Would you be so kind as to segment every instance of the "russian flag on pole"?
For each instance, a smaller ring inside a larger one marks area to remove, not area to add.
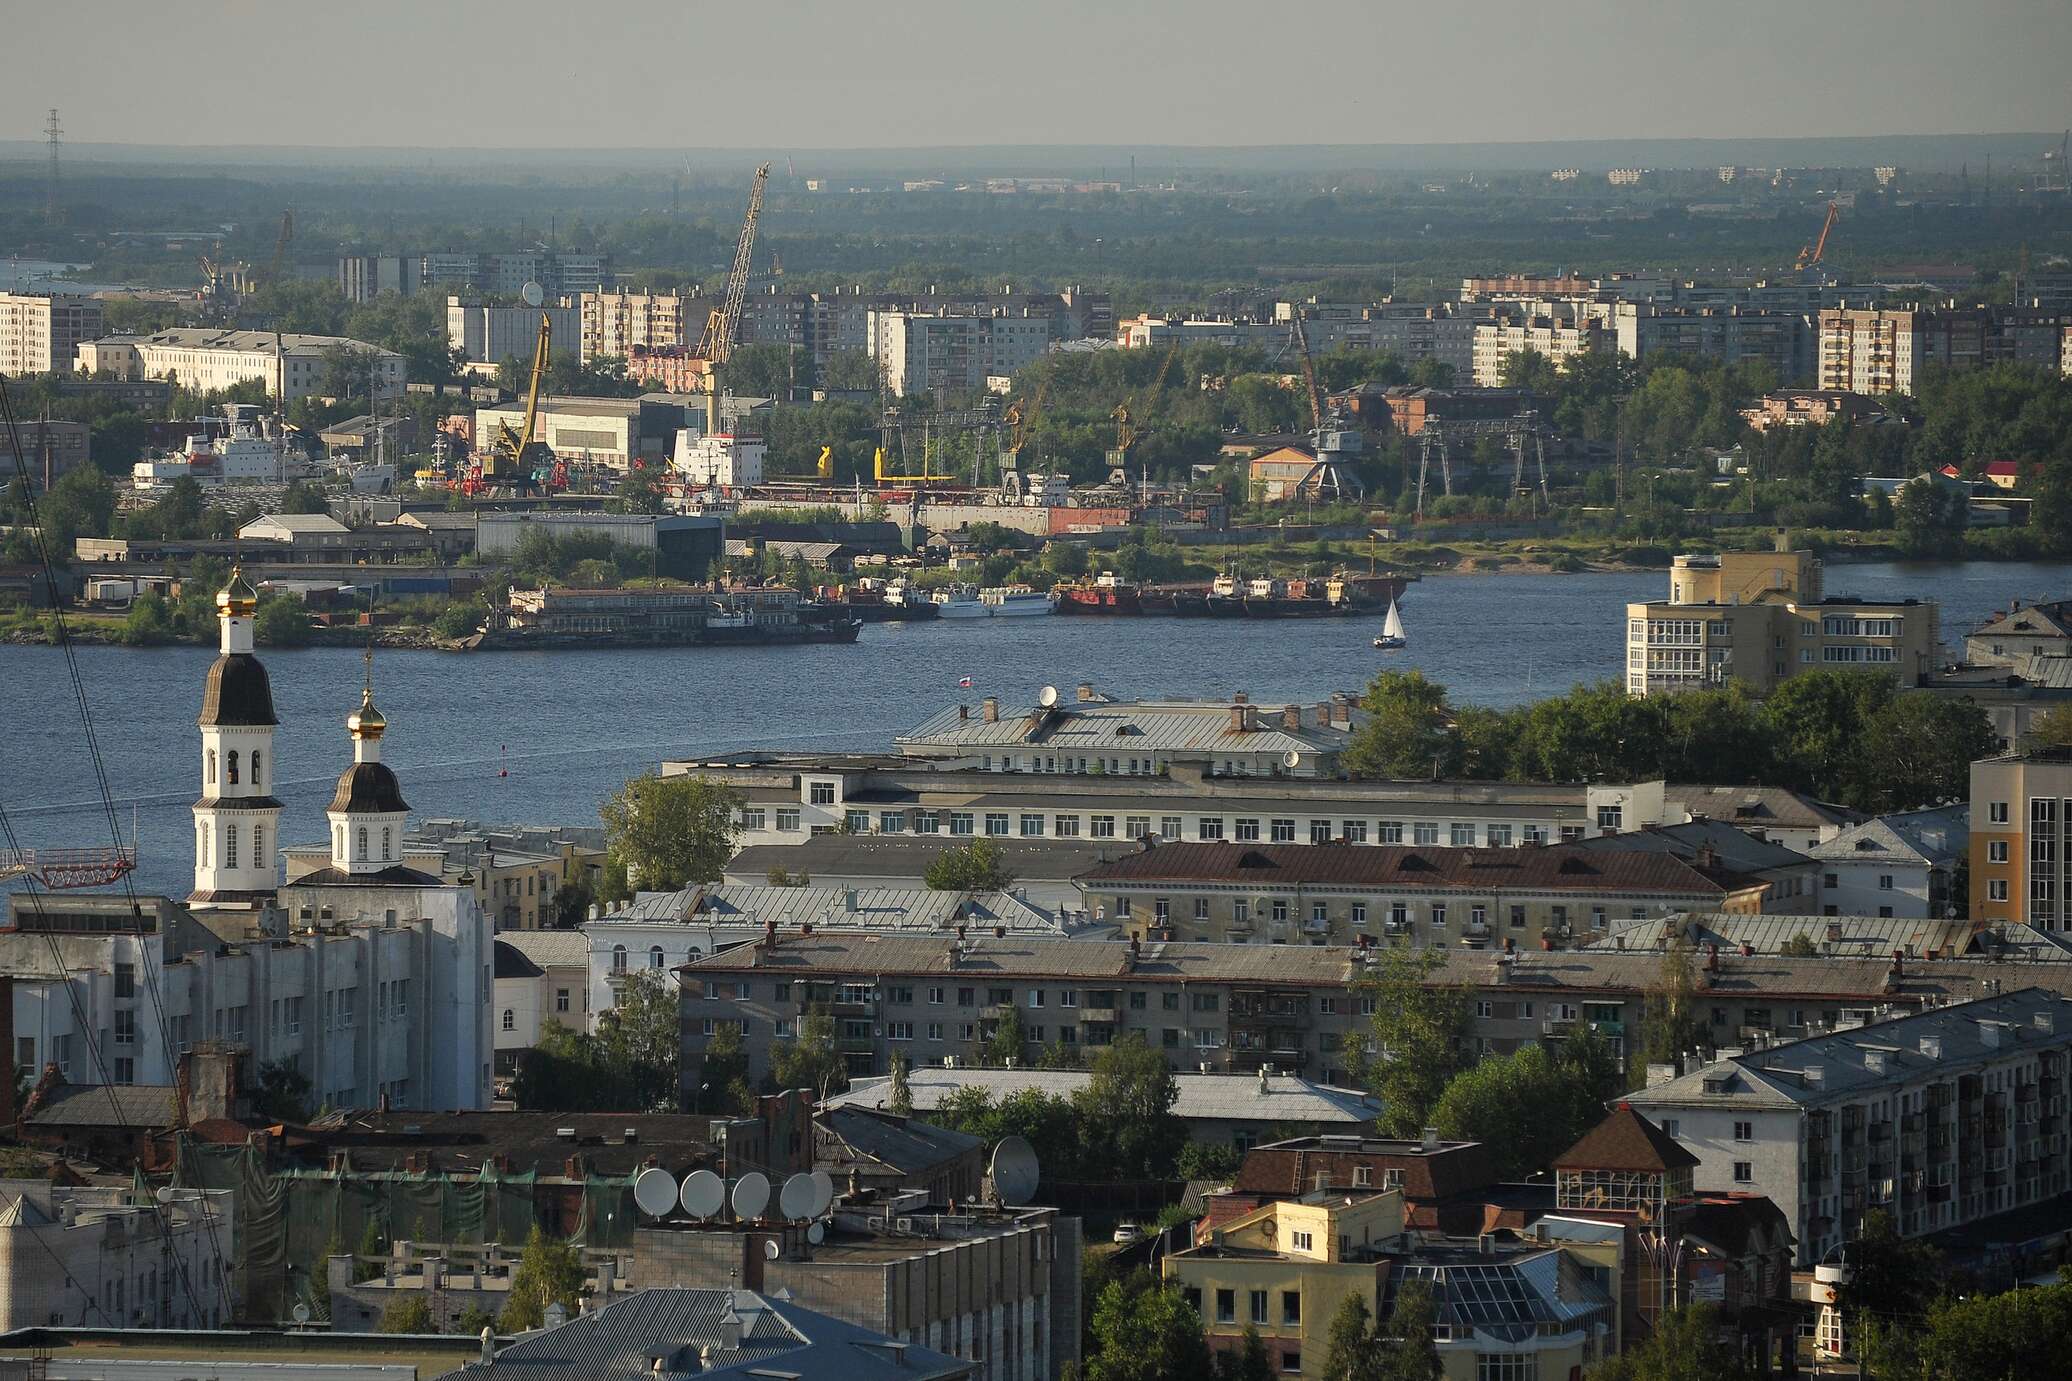
[[[972,688],[974,683],[972,676],[966,675],[960,679],[958,684],[962,688]]]

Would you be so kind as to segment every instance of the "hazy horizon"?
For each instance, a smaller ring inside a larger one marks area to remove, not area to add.
[[[827,0],[757,6],[600,0],[578,12],[540,0],[423,5],[404,0],[361,0],[347,10],[303,0],[224,0],[208,9],[126,1],[66,8],[8,0],[5,28],[21,51],[66,59],[22,67],[0,93],[0,147],[34,144],[53,105],[73,148],[407,152],[794,151],[833,153],[1028,148],[1248,150],[1806,139],[2014,137],[2072,123],[2064,74],[2072,43],[2061,2],[1990,0],[1962,7],[1917,0],[1833,0],[1829,3],[1602,0],[1568,8],[1489,0],[1469,12],[1338,0],[1310,0],[1267,13],[1237,0],[1151,0],[1123,6],[1064,0],[1029,6],[914,0],[896,13]]]

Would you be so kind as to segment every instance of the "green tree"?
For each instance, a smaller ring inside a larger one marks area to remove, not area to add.
[[[731,855],[738,827],[734,820],[735,794],[720,784],[699,776],[664,777],[649,775],[634,778],[601,806],[608,854],[624,868],[629,879],[645,890],[670,890],[717,880]]]
[[[1780,954],[1787,957],[1800,958],[1818,957],[1819,950],[1812,938],[1805,931],[1798,931],[1780,949]]]
[[[1004,1066],[1011,1061],[1019,1061],[1023,1053],[1025,1042],[1024,1026],[1018,1007],[1009,1004],[996,1021],[994,1032],[983,1045],[983,1058],[987,1064]]]
[[[1212,1361],[1198,1312],[1178,1289],[1150,1282],[1147,1275],[1135,1290],[1128,1281],[1112,1281],[1102,1288],[1093,1308],[1091,1342],[1082,1371],[1086,1381],[1198,1381],[1211,1373]]]
[[[366,1222],[354,1254],[352,1277],[354,1283],[362,1283],[383,1275],[383,1269],[375,1259],[386,1254],[387,1248],[377,1223],[371,1219]]]
[[[890,1112],[903,1117],[911,1116],[914,1110],[913,1099],[907,1062],[903,1053],[895,1051],[892,1057],[891,1064],[887,1107]]]
[[[1256,1325],[1248,1323],[1243,1330],[1237,1347],[1218,1352],[1216,1356],[1216,1376],[1219,1381],[1277,1381],[1279,1373]]]
[[[1591,1072],[1565,1063],[1544,1044],[1529,1044],[1507,1055],[1490,1055],[1453,1077],[1435,1106],[1431,1120],[1445,1138],[1480,1141],[1493,1151],[1501,1179],[1522,1179],[1542,1169],[1604,1117],[1602,1095]]]
[[[1723,1337],[1717,1306],[1702,1303],[1682,1306],[1657,1317],[1653,1331],[1644,1339],[1588,1371],[1588,1381],[1748,1381],[1749,1372],[1740,1350]]]
[[[620,988],[614,1008],[599,1015],[592,1048],[605,1073],[624,1090],[622,1096],[634,1110],[673,1112],[679,1110],[678,1076],[681,1054],[681,1022],[678,984],[653,969],[633,972]]]
[[[312,620],[299,599],[278,596],[264,599],[254,621],[254,637],[261,646],[293,647],[306,645],[311,639]]]
[[[1436,1346],[1437,1310],[1430,1284],[1422,1279],[1405,1280],[1399,1287],[1386,1324],[1379,1332],[1387,1341],[1384,1369],[1379,1374],[1382,1381],[1441,1381],[1445,1372]]]
[[[945,850],[924,871],[924,884],[928,889],[940,891],[980,892],[1005,890],[1013,881],[1013,875],[1005,866],[991,840],[980,837],[967,846]]]
[[[1696,965],[1693,948],[1688,940],[1678,937],[1663,954],[1655,980],[1649,984],[1643,996],[1641,1027],[1633,1073],[1636,1082],[1644,1080],[1647,1063],[1672,1063],[1683,1053],[1709,1042],[1709,1027],[1698,1013]]]
[[[2032,748],[2057,749],[2072,749],[2072,705],[2058,705],[2032,722],[2029,733],[2023,739],[2024,745]]]
[[[2063,1282],[2039,1288],[2024,1288],[1993,1295],[1975,1294],[1957,1300],[1943,1299],[1931,1307],[1918,1346],[1920,1381],[2004,1381],[2008,1378],[2063,1376],[2067,1370],[2065,1343],[2072,1335],[2072,1286]],[[1881,1381],[1889,1372],[1879,1370]]]
[[[1451,714],[1443,686],[1426,679],[1421,670],[1382,672],[1373,679],[1361,702],[1368,718],[1354,733],[1340,757],[1343,767],[1352,777],[1418,779],[1449,775],[1457,751],[1449,726]]]
[[[498,1318],[498,1333],[513,1334],[538,1329],[543,1325],[545,1309],[551,1303],[559,1302],[572,1318],[577,1312],[585,1278],[579,1254],[573,1243],[548,1239],[536,1224],[531,1229],[519,1261],[512,1274],[505,1305]]]
[[[1964,799],[1968,795],[1970,763],[1998,751],[1999,739],[1986,712],[1973,701],[1917,691],[1898,695],[1881,706],[1866,723],[1856,750],[1855,771],[1844,801],[1875,815],[1903,811]]]
[[[311,1080],[290,1058],[261,1063],[257,1072],[257,1086],[253,1094],[253,1110],[264,1118],[282,1122],[306,1122],[312,1109],[309,1101],[313,1088]]]
[[[489,1328],[494,1335],[496,1324],[496,1316],[477,1305],[471,1305],[457,1318],[453,1332],[458,1335],[478,1338],[484,1328]]]
[[[1411,1139],[1421,1134],[1449,1081],[1461,1067],[1470,1009],[1464,987],[1434,981],[1446,958],[1439,950],[1392,946],[1375,950],[1373,966],[1355,984],[1363,997],[1373,998],[1370,1038],[1375,1052],[1355,1051],[1349,1057],[1357,1075],[1384,1103],[1380,1126],[1385,1136]]]
[[[1377,1336],[1371,1307],[1363,1290],[1355,1289],[1345,1294],[1330,1323],[1321,1374],[1325,1381],[1382,1381],[1388,1359]]]
[[[772,1049],[772,1080],[778,1090],[809,1089],[822,1099],[847,1087],[846,1064],[836,1046],[834,1018],[827,1011],[815,1010],[807,1013],[799,1022],[797,1038],[789,1043],[780,1043]]]
[[[722,1021],[716,1026],[714,1036],[707,1042],[699,1068],[699,1082],[694,1111],[746,1115],[753,1112],[754,1096],[747,1083],[748,1060],[743,1044],[739,1025],[731,1021]]]
[[[1090,1083],[1074,1096],[1073,1103],[1093,1137],[1114,1155],[1118,1177],[1136,1179],[1162,1178],[1173,1174],[1181,1146],[1187,1142],[1187,1127],[1171,1112],[1178,1096],[1178,1084],[1162,1052],[1148,1046],[1140,1033],[1132,1032],[1100,1050],[1094,1058]]]
[[[167,601],[157,591],[143,591],[135,598],[125,618],[121,637],[124,644],[133,646],[154,645],[173,641],[175,636]]]
[[[1945,1276],[1941,1255],[1927,1244],[1901,1237],[1889,1212],[1874,1208],[1865,1214],[1857,1239],[1849,1245],[1850,1279],[1837,1290],[1836,1305],[1843,1315],[1846,1328],[1853,1330],[1869,1319],[1890,1320],[1920,1318],[1943,1291]]]
[[[424,1335],[438,1332],[426,1299],[422,1293],[413,1292],[393,1299],[384,1307],[380,1321],[380,1331],[385,1334]]]

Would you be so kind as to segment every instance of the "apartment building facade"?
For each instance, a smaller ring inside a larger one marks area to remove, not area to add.
[[[1038,315],[952,315],[876,309],[869,314],[867,349],[876,363],[887,392],[895,397],[980,388],[988,376],[1012,375],[1044,356],[1053,340],[1052,318]]]
[[[1627,1100],[1699,1159],[1698,1179],[1764,1194],[1793,1217],[1800,1266],[1811,1266],[1859,1235],[1866,1213],[1884,1209],[1905,1237],[1945,1230],[2051,1199],[2068,1189],[2067,1110],[2072,1090],[2072,1003],[2056,992],[2031,987],[1733,1056],[1631,1094]]]
[[[1790,383],[1812,378],[1817,364],[1814,321],[1806,312],[1745,307],[1693,307],[1623,302],[1614,305],[1607,314],[1618,351],[1642,362],[1667,357],[1732,364],[1760,361],[1771,365],[1779,382]]]
[[[511,304],[486,303],[477,298],[449,295],[445,302],[448,345],[470,363],[496,365],[510,358],[530,362],[536,350],[541,318],[548,319],[552,350],[556,353],[570,353],[582,330],[583,316],[574,298],[563,297],[540,307]]]
[[[203,1330],[224,1327],[237,1313],[229,1265],[237,1259],[238,1235],[233,1194],[227,1190],[181,1191],[160,1207],[141,1202],[127,1187],[17,1183],[14,1200],[0,1211],[0,1328],[10,1331],[36,1328],[153,1329]]]
[[[1096,918],[1111,917],[1129,934],[1143,939],[1279,944],[1350,945],[1364,937],[1422,946],[1468,944],[1605,932],[1613,923],[1688,910],[1760,913],[1784,902],[1764,879],[1727,871],[1715,860],[1692,863],[1669,853],[1558,845],[1542,847],[1314,847],[1254,842],[1150,845],[1092,870],[1080,879],[1087,908]]]
[[[1502,386],[1505,361],[1513,354],[1533,352],[1560,366],[1576,356],[1617,348],[1616,334],[1600,321],[1568,304],[1550,304],[1547,311],[1504,316],[1476,324],[1473,341],[1473,384],[1484,387]]]
[[[2068,897],[2072,897],[2072,750],[2032,747],[1972,763],[1970,774],[1970,915],[1980,923],[2023,922],[2045,932],[2072,931]]]
[[[2064,313],[2030,308],[2000,306],[1870,309],[1826,308],[1819,313],[1818,387],[1865,394],[1914,393],[1926,369],[1971,369],[2011,360],[2062,370],[2067,321]]]
[[[99,299],[76,294],[19,292],[0,292],[0,374],[15,376],[30,374],[69,374],[76,368],[78,347],[105,334],[104,309]]]

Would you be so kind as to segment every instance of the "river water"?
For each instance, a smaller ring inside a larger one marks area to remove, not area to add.
[[[1370,647],[1380,621],[1045,618],[866,625],[856,645],[476,654],[384,650],[376,656],[377,698],[391,724],[383,747],[417,816],[594,825],[599,801],[665,756],[707,755],[738,748],[886,748],[892,736],[959,697],[1029,704],[1040,685],[1092,682],[1111,695],[1314,700],[1336,690],[1358,691],[1378,667],[1421,668],[1461,702],[1507,706],[1623,673],[1623,604],[1666,594],[1667,573],[1439,576],[1412,585],[1402,603],[1411,647],[1386,655]],[[210,649],[85,647],[77,651],[122,833],[139,833],[138,886],[182,896],[190,885],[191,804],[198,786],[197,712]],[[6,687],[0,799],[24,844],[105,845],[110,836],[60,651],[45,647],[0,646],[0,684]],[[350,756],[342,720],[359,698],[361,655],[347,648],[265,652],[281,721],[275,755],[284,842],[321,841],[330,788]],[[1838,564],[1827,572],[1830,594],[1939,598],[1945,645],[2006,601],[2072,596],[2072,569],[2053,564]]]

